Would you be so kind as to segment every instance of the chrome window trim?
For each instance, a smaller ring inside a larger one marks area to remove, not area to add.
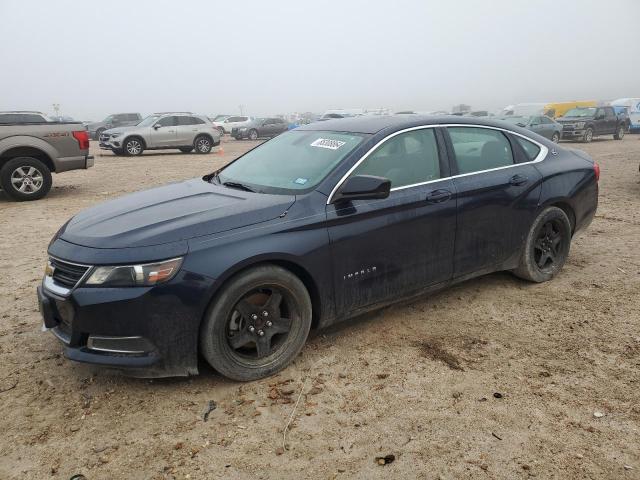
[[[540,151],[534,160],[485,170],[455,175],[413,184],[392,188],[391,192],[437,182],[447,180],[494,171],[510,168],[522,165],[538,163],[545,159],[549,151],[548,147],[520,133],[504,128],[485,125],[469,124],[435,124],[433,125],[425,125],[407,128],[393,133],[378,142],[354,164],[336,184],[332,190],[327,200],[326,205],[331,204],[335,193],[356,168],[364,161],[381,145],[390,139],[396,136],[407,132],[424,129],[443,127],[460,127],[481,128],[495,130],[512,134],[523,138],[533,143],[539,147]]]

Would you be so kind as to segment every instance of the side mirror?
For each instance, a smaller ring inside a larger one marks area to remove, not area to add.
[[[333,198],[333,202],[345,201],[361,199],[383,199],[388,197],[390,193],[391,180],[381,177],[366,175],[357,175],[352,177],[348,178]]]
[[[159,130],[157,129],[161,128],[161,125],[157,123],[153,125],[153,127],[155,130]]]

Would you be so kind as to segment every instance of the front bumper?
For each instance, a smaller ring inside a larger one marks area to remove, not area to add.
[[[586,129],[573,129],[567,130],[563,129],[562,134],[561,134],[563,139],[572,138],[580,138],[584,136],[585,130]]]
[[[172,285],[176,278],[185,276],[180,274],[166,285],[151,287],[109,288],[86,288],[80,287],[69,290],[56,288],[47,276],[37,290],[38,302],[45,329],[54,334],[64,344],[64,356],[71,360],[114,368],[132,376],[145,377],[183,376],[197,373],[197,355],[199,323],[201,316],[199,302],[192,302],[193,298],[179,283]]]

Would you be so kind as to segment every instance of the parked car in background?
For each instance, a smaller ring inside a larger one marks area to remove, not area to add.
[[[211,119],[212,123],[219,131],[221,135],[221,137],[225,133],[223,125],[224,121],[228,118],[232,116],[230,115],[220,114]]]
[[[0,123],[4,124],[19,123],[41,123],[49,121],[44,113],[35,111],[0,111]]]
[[[238,128],[246,126],[251,123],[254,119],[254,117],[248,116],[230,116],[221,123],[224,133],[231,134],[233,128]]]
[[[635,133],[640,133],[640,98],[622,98],[610,102],[610,105],[616,107],[626,107],[629,118],[629,127],[628,131]]]
[[[418,297],[489,272],[505,270],[531,282],[548,282],[561,271],[569,255],[573,235],[590,225],[597,208],[599,167],[585,152],[563,148],[520,127],[473,117],[417,117],[397,115],[341,119],[302,126],[263,143],[210,175],[131,194],[87,209],[66,222],[48,245],[49,262],[37,295],[45,326],[64,343],[66,358],[127,370],[142,377],[197,374],[200,357],[223,375],[239,381],[255,380],[283,370],[301,351],[311,328],[321,328],[398,301]]]
[[[48,121],[54,122],[67,123],[76,122],[73,118],[69,116],[59,115],[61,116],[50,116],[48,117]],[[76,123],[81,123],[83,122],[78,122]]]
[[[614,111],[618,117],[619,121],[623,123],[625,127],[625,131],[628,132],[630,131],[631,122],[630,117],[627,106],[613,106]]]
[[[257,118],[245,126],[239,127],[234,127],[231,132],[231,136],[238,140],[247,138],[253,140],[264,137],[273,137],[288,130],[288,125],[282,118]]]
[[[626,131],[625,121],[616,115],[614,108],[610,106],[605,106],[601,107],[582,107],[569,110],[564,116],[556,119],[563,126],[562,135],[562,139],[576,139],[586,142],[591,142],[594,137],[605,135],[613,135],[613,139],[620,140],[623,138]]]
[[[558,143],[562,137],[562,132],[563,128],[561,124],[546,116],[514,116],[510,115],[508,116],[496,117],[496,119],[530,130],[556,143]]]
[[[92,139],[98,140],[101,134],[106,130],[119,127],[135,125],[143,119],[140,113],[118,113],[116,114],[112,114],[108,116],[103,120],[99,122],[94,122],[86,124],[87,129]]]
[[[111,150],[116,155],[126,155],[133,156],[142,154],[144,150],[171,149],[178,149],[184,153],[189,153],[195,149],[196,153],[203,154],[210,153],[213,147],[220,144],[220,133],[212,124],[206,116],[180,112],[182,113],[163,113],[150,115],[135,126],[123,127],[106,130],[101,134],[99,145],[101,149]]]
[[[19,201],[36,200],[44,197],[52,187],[52,173],[59,173],[71,170],[91,168],[94,163],[93,157],[88,155],[89,147],[88,131],[79,122],[73,123],[51,122],[44,120],[36,121],[37,115],[31,113],[16,115],[0,114],[0,187],[9,198]],[[24,121],[15,121],[21,117]]]

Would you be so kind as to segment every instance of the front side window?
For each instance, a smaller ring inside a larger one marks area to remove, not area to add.
[[[545,116],[541,117],[543,125],[544,124],[551,124],[555,123],[549,118],[550,117]]]
[[[452,142],[459,174],[477,172],[507,166],[515,164],[510,144],[506,136],[500,131],[491,129],[474,127],[447,127]]]
[[[157,123],[160,127],[176,126],[177,124],[177,117],[173,116],[168,116],[160,119]]]
[[[222,183],[228,182],[239,183],[259,192],[289,194],[312,188],[321,182],[329,173],[336,166],[363,141],[365,135],[349,133],[322,131],[306,131],[294,130],[280,135],[250,151],[218,172],[218,180]]]
[[[394,136],[385,142],[372,153],[353,171],[351,175],[371,175],[386,178],[391,181],[391,188],[394,188],[421,183],[440,178],[440,170],[438,152],[434,129],[430,128],[411,131]]]

